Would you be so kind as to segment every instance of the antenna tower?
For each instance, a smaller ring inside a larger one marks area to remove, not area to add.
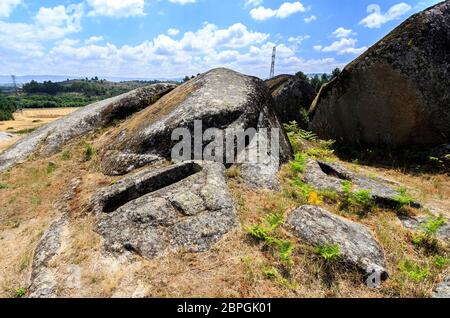
[[[12,80],[14,88],[15,94],[17,97],[18,95],[18,90],[16,81],[16,77],[15,75],[11,75]]]
[[[275,74],[275,69],[276,53],[276,46],[273,47],[272,60],[271,65],[270,78],[273,78]]]

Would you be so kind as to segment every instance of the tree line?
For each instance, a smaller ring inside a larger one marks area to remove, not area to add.
[[[297,76],[303,79],[311,84],[314,88],[317,94],[319,92],[320,88],[334,78],[338,76],[341,72],[342,71],[338,68],[337,68],[333,70],[331,75],[329,74],[324,73],[321,75],[317,74],[313,75],[315,76],[309,77],[302,72],[300,71],[296,73],[296,77]]]

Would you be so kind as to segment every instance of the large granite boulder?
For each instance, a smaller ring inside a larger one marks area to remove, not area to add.
[[[301,206],[290,214],[287,221],[288,225],[292,230],[294,235],[314,246],[333,245],[337,244],[340,249],[340,255],[344,261],[357,266],[369,277],[375,274],[378,277],[374,281],[380,282],[388,277],[383,250],[374,238],[368,229],[362,225],[333,214],[321,208],[313,206]]]
[[[74,138],[81,136],[93,131],[98,128],[104,127],[116,120],[124,119],[128,116],[145,108],[176,87],[176,85],[163,83],[152,85],[134,90],[130,92],[83,107],[76,111],[58,120],[44,126],[38,129],[15,144],[0,154],[0,171],[4,171],[12,166],[25,160],[32,154],[39,150],[39,155],[51,155],[60,151],[63,145]]]
[[[293,153],[287,137],[273,109],[273,102],[266,86],[262,80],[222,68],[209,71],[182,85],[160,99],[157,103],[138,114],[113,131],[100,148],[102,159],[101,167],[104,174],[119,174],[128,172],[158,158],[173,160],[172,151],[181,140],[173,140],[172,135],[175,130],[184,129],[192,139],[190,151],[182,154],[183,160],[208,160],[223,163],[229,163],[223,155],[232,153],[233,159],[243,152],[254,148],[258,136],[258,144],[267,143],[267,156],[256,162],[239,162],[246,180],[251,185],[259,187],[277,188],[276,176],[280,163],[289,160]],[[236,142],[227,143],[224,151],[213,158],[204,159],[202,153],[212,140],[205,137],[198,150],[194,145],[194,138],[202,138],[203,134],[210,128],[218,130],[224,136],[237,129],[253,129],[253,135],[249,135],[243,148],[238,146]],[[278,140],[279,149],[272,148],[272,140]],[[256,171],[267,171],[263,176],[253,173]],[[278,129],[277,133],[272,135],[272,128]]]
[[[309,110],[313,118],[310,128],[322,138],[340,140],[347,142],[397,146],[410,145],[426,146],[448,142],[450,136],[450,2],[447,0],[411,17],[346,67],[340,75],[322,88]]]
[[[134,252],[146,258],[155,258],[174,251],[202,252],[207,250],[238,224],[233,202],[224,177],[225,166],[215,162],[190,161],[155,170],[150,168],[139,173],[122,179],[116,184],[100,190],[94,199],[94,205],[93,209],[98,219],[96,229],[105,239],[105,248],[114,253]]]
[[[306,114],[316,94],[314,87],[306,80],[297,76],[287,75],[280,75],[266,81],[266,83],[274,100],[275,106],[275,111],[283,123],[287,123],[294,120],[302,126],[307,125],[304,114]]]

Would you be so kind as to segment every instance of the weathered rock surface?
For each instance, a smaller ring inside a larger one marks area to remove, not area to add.
[[[304,181],[319,190],[330,190],[342,194],[343,192],[343,181],[350,181],[353,187],[352,191],[369,190],[371,196],[377,204],[387,206],[393,207],[397,206],[397,202],[396,198],[401,194],[399,192],[388,185],[381,179],[372,178],[359,174],[353,172],[336,163],[312,160],[308,160],[304,174]],[[420,204],[412,201],[411,206],[418,208],[421,208]]]
[[[0,142],[8,141],[9,140],[15,137],[13,134],[2,132],[0,132]]]
[[[384,252],[366,227],[333,214],[321,208],[313,206],[301,206],[290,214],[287,221],[288,226],[292,228],[294,235],[304,240],[311,245],[316,246],[331,244],[332,245],[336,244],[340,246],[341,257],[347,262],[357,266],[369,276],[373,274],[378,273],[381,280],[387,279],[388,275],[385,263]]]
[[[314,116],[310,128],[322,138],[340,140],[348,142],[399,146],[404,145],[430,145],[448,142],[450,137],[450,56],[449,52],[450,42],[450,1],[447,0],[411,17],[401,25],[347,66],[339,76],[323,87],[313,103],[310,112]]]
[[[447,276],[442,283],[439,284],[433,292],[432,297],[435,298],[450,298],[450,276]]]
[[[420,230],[421,226],[422,225],[426,223],[429,219],[429,217],[425,216],[418,216],[414,217],[406,216],[401,216],[399,217],[402,223],[405,227],[414,231],[416,231]],[[436,233],[437,238],[450,242],[450,219],[448,219],[446,223],[442,226],[440,227]]]
[[[275,111],[283,123],[287,123],[294,120],[302,126],[308,125],[307,124],[301,114],[301,110],[308,111],[316,93],[312,85],[305,80],[297,76],[287,75],[280,75],[266,81],[266,85],[268,86],[274,100],[275,106]]]
[[[273,102],[263,81],[226,69],[215,69],[205,73],[177,88],[165,96],[154,105],[146,109],[120,127],[112,133],[101,150],[104,153],[102,167],[104,173],[129,171],[133,163],[128,161],[121,166],[121,160],[112,159],[111,153],[118,155],[123,152],[126,156],[143,155],[150,155],[171,160],[171,149],[180,142],[172,140],[172,134],[175,129],[183,128],[188,130],[192,136],[198,136],[210,128],[215,128],[225,133],[229,130],[254,128],[256,133],[260,133],[261,129],[268,128],[269,132],[268,140],[271,140],[271,128],[279,128],[278,137],[281,150],[279,156],[282,162],[291,158],[292,152],[289,142],[273,109]],[[190,160],[199,160],[204,159],[194,155],[196,147],[192,146],[191,154],[183,154]],[[194,121],[201,121],[201,131],[194,131]],[[226,149],[228,153],[232,150],[237,154],[234,142],[231,149]],[[271,187],[272,181],[277,176],[273,175],[267,187]],[[219,156],[215,161],[226,162]],[[203,148],[209,143],[203,140]],[[252,174],[248,175],[251,184]],[[114,162],[111,169],[110,161]]]
[[[226,234],[237,225],[237,217],[231,196],[224,178],[225,167],[219,163],[190,161],[181,163],[157,170],[147,170],[125,178],[113,186],[100,190],[95,199],[94,210],[98,218],[96,229],[105,239],[105,246],[107,250],[118,253],[131,251],[147,258],[153,258],[164,255],[172,251],[182,250],[192,252],[199,252],[208,250]]]
[[[108,99],[83,107],[69,115],[44,126],[22,139],[6,150],[0,156],[0,171],[4,171],[10,167],[27,159],[29,155],[38,150],[41,155],[50,155],[58,152],[65,143],[76,137],[84,135],[98,128],[106,126],[115,120],[122,119],[150,105],[177,86],[173,84],[156,84],[134,90],[125,94]]]

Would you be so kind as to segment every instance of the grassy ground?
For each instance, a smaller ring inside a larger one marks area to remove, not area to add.
[[[150,262],[134,255],[130,259],[113,257],[103,252],[101,237],[92,230],[96,219],[85,210],[92,195],[98,188],[114,183],[117,179],[103,176],[99,171],[99,161],[95,151],[108,131],[102,130],[90,136],[67,145],[62,152],[46,159],[35,158],[0,175],[0,297],[15,297],[22,289],[27,290],[33,251],[50,222],[57,216],[52,204],[72,178],[81,178],[81,183],[71,206],[69,226],[64,231],[62,252],[51,265],[57,269],[58,280],[62,282],[59,292],[60,296],[103,297],[143,296],[164,297],[343,297],[429,297],[434,286],[448,273],[449,248],[441,241],[432,246],[413,244],[413,232],[403,227],[397,217],[398,213],[421,214],[427,213],[407,207],[400,210],[387,210],[374,207],[364,208],[358,205],[350,205],[330,193],[322,193],[306,187],[301,183],[301,172],[292,169],[292,164],[285,164],[279,174],[283,188],[281,192],[251,190],[245,186],[240,178],[238,169],[230,169],[226,176],[235,201],[241,226],[228,234],[212,249],[205,253],[193,254],[180,252]],[[378,289],[368,289],[358,271],[335,260],[327,260],[317,253],[316,247],[308,245],[292,236],[279,224],[291,210],[303,204],[317,204],[337,214],[366,225],[384,249],[391,278]],[[309,140],[293,138],[294,148],[303,155],[338,161],[354,170],[383,177],[406,186],[410,195],[443,211],[449,206],[449,177],[444,174],[426,172],[414,174],[397,169],[364,166],[357,163],[343,162],[335,156],[329,144],[304,135]],[[247,233],[251,227],[267,222],[275,225],[270,233],[273,242],[256,239]],[[79,269],[81,286],[75,287],[65,283],[75,269]]]

